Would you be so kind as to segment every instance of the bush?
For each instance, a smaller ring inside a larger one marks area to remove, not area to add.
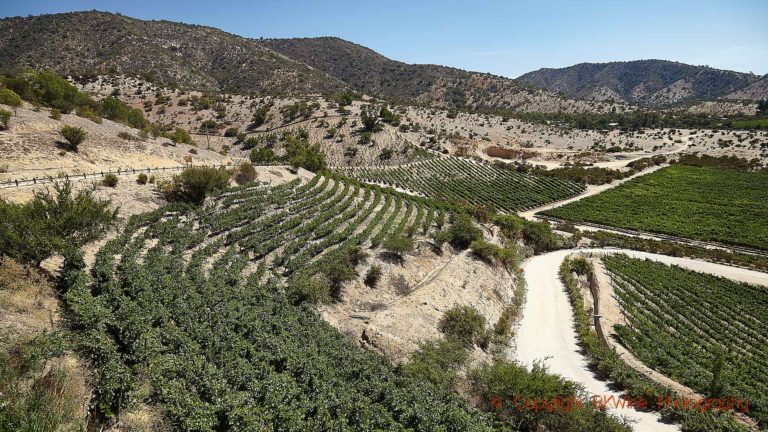
[[[470,247],[474,254],[483,260],[490,263],[500,255],[500,251],[498,246],[483,240],[475,240],[471,242]]]
[[[393,235],[384,241],[383,246],[386,251],[399,257],[402,257],[403,254],[410,251],[414,249],[414,240],[408,237],[400,235]]]
[[[322,275],[311,277],[300,277],[293,283],[289,290],[290,296],[295,303],[301,303],[305,302],[311,304],[326,303],[330,303],[332,299],[330,295],[331,289],[330,283],[327,278]]]
[[[140,173],[137,177],[137,181],[136,179],[137,184],[144,185],[146,184],[148,180],[148,176],[146,174],[142,173]]]
[[[427,381],[440,387],[446,390],[450,390],[455,386],[457,377],[457,369],[465,365],[468,358],[468,352],[462,344],[454,340],[443,340],[441,341],[431,341],[420,344],[418,350],[412,354],[409,363],[405,366],[405,370],[408,374]]]
[[[63,138],[69,143],[69,147],[74,151],[78,151],[78,146],[87,138],[87,134],[84,129],[74,126],[69,125],[65,125],[60,129],[60,133]]]
[[[118,183],[118,176],[112,173],[107,173],[102,180],[102,185],[109,187],[116,187]]]
[[[13,90],[6,88],[2,88],[4,89],[0,89],[0,104],[7,105],[14,108],[14,112],[17,108],[22,106],[22,99]]]
[[[458,213],[453,215],[453,223],[447,230],[447,241],[459,249],[466,249],[473,241],[482,239],[482,232],[473,222],[470,216],[465,213]]]
[[[175,175],[171,181],[158,183],[158,189],[165,199],[169,201],[185,202],[199,205],[203,203],[206,197],[212,193],[222,190],[228,186],[229,182],[229,174],[226,170],[209,167],[193,167],[185,169],[182,173]]]
[[[110,210],[111,202],[107,200],[98,200],[93,197],[93,189],[83,189],[74,194],[70,181],[62,182],[55,182],[53,188],[35,194],[31,200],[23,204],[16,204],[0,200],[0,218],[3,222],[0,226],[0,249],[6,255],[21,263],[38,264],[52,254],[73,246],[78,247],[98,238],[114,224],[117,216],[117,210]]]
[[[313,172],[318,172],[326,169],[327,165],[325,156],[320,149],[320,145],[310,145],[304,140],[298,140],[289,144],[287,157],[290,164],[295,168],[303,168]]]
[[[175,143],[182,143],[187,144],[194,145],[195,143],[190,134],[185,130],[181,128],[176,128],[174,132],[166,132],[162,133],[163,137],[170,139]]]
[[[382,270],[381,266],[377,265],[372,265],[366,273],[364,280],[365,285],[370,287],[375,288],[382,275]]]
[[[60,120],[62,116],[61,111],[55,108],[52,108],[50,112],[50,118],[51,118],[55,120]]]
[[[0,127],[4,130],[8,129],[8,125],[11,117],[11,112],[7,110],[1,109],[0,110]]]
[[[86,118],[98,124],[102,124],[102,118],[99,114],[95,112],[93,108],[89,106],[78,106],[76,109],[76,115],[81,117]]]
[[[258,164],[268,164],[274,162],[275,158],[274,150],[270,149],[261,147],[263,148],[256,148],[252,149],[249,158],[251,163]]]
[[[239,129],[234,127],[232,127],[226,129],[224,135],[226,137],[237,137],[239,133]]]
[[[484,348],[487,344],[486,320],[477,310],[469,306],[455,306],[444,313],[438,324],[438,329],[449,339],[455,340],[466,346],[470,346],[475,344]]]
[[[257,177],[257,173],[255,169],[252,164],[247,162],[243,162],[236,170],[234,174],[234,180],[240,185],[253,182]]]

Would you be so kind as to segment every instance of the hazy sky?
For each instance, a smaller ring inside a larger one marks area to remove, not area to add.
[[[664,59],[760,74],[768,74],[768,0],[740,0],[718,1],[697,0],[533,1],[394,1],[225,1],[164,1],[128,0],[76,1],[0,0],[0,17],[93,9],[116,12],[142,19],[161,19],[213,26],[246,37],[289,37],[336,36],[367,46],[390,58],[411,63],[433,63],[513,77],[543,67],[563,67],[579,63],[642,59]]]

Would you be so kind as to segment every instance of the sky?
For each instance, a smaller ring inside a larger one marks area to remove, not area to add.
[[[203,1],[120,0],[83,1],[0,0],[0,17],[21,16],[93,9],[114,12],[141,19],[160,19],[212,26],[244,37],[265,38],[335,36],[366,46],[392,59],[412,63],[436,64],[512,77],[544,67],[557,68],[585,62],[602,62],[644,59],[663,59],[763,75],[768,73],[768,0],[677,0],[553,1],[449,0],[371,1],[367,0],[285,1],[276,0],[246,1],[235,0]]]

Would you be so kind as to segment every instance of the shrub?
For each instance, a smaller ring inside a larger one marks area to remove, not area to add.
[[[102,180],[102,185],[109,187],[116,187],[118,183],[118,176],[112,173],[107,173]]]
[[[8,105],[14,109],[14,113],[17,108],[22,106],[22,99],[13,90],[6,88],[2,88],[4,89],[0,89],[0,104]]]
[[[457,213],[453,215],[453,224],[447,229],[446,238],[449,243],[460,249],[466,249],[473,241],[482,239],[482,232],[473,222],[470,216],[465,213]]]
[[[253,182],[257,177],[257,173],[255,169],[252,164],[247,162],[243,162],[236,170],[234,174],[234,180],[240,185]]]
[[[195,143],[190,134],[185,130],[181,128],[177,128],[172,132],[166,132],[162,133],[163,137],[170,139],[175,143],[182,143],[187,144],[194,145]]]
[[[237,137],[239,133],[239,129],[234,127],[232,127],[226,129],[224,135],[226,137]]]
[[[76,115],[81,117],[86,118],[98,124],[102,124],[102,118],[99,114],[95,112],[93,108],[89,106],[78,106],[76,109]]]
[[[498,246],[483,240],[475,240],[471,242],[470,247],[473,253],[484,261],[489,262],[489,263],[499,256],[500,251]]]
[[[372,265],[366,273],[364,280],[364,284],[372,288],[375,288],[382,275],[382,270],[381,266],[377,265]]]
[[[50,112],[50,118],[54,119],[55,120],[60,120],[62,116],[61,112],[60,110],[56,108],[52,108]]]
[[[486,340],[486,320],[477,310],[469,306],[455,306],[444,313],[438,324],[438,329],[449,339],[453,339],[467,346],[474,344],[483,347],[487,345]]]
[[[330,303],[332,299],[330,295],[331,289],[330,283],[327,278],[322,275],[311,277],[301,277],[296,280],[289,289],[289,295],[295,303],[301,303],[305,302],[311,304],[326,303]]]
[[[146,184],[148,180],[148,176],[146,174],[142,173],[140,173],[137,177],[137,181],[136,179],[137,184],[144,185]]]
[[[382,245],[387,252],[394,254],[400,257],[405,253],[413,250],[414,246],[414,240],[408,237],[400,235],[394,235],[386,239]]]
[[[182,173],[175,175],[171,181],[158,183],[158,189],[167,201],[173,201],[186,202],[198,205],[202,204],[206,197],[211,193],[222,190],[228,186],[229,182],[229,174],[226,170],[209,167],[194,167],[185,169]]]
[[[87,138],[87,134],[84,129],[76,126],[66,125],[60,129],[60,133],[65,140],[69,143],[69,147],[74,151],[78,151],[78,146]]]
[[[3,222],[0,226],[0,249],[6,255],[22,263],[38,264],[52,254],[73,246],[79,247],[100,237],[116,220],[118,210],[110,210],[111,202],[107,200],[99,200],[93,197],[93,189],[83,189],[74,194],[70,181],[54,182],[53,191],[49,188],[44,191],[36,192],[33,198],[24,204],[9,203],[0,199],[0,218]]]
[[[313,172],[318,172],[326,169],[327,165],[325,156],[320,149],[320,146],[316,144],[312,146],[303,140],[298,140],[290,143],[287,149],[288,153],[287,157],[290,164],[295,168],[303,168]]]
[[[272,149],[261,147],[263,148],[256,148],[252,149],[249,158],[251,163],[258,164],[265,164],[272,163],[275,159],[275,155]]]
[[[127,132],[121,131],[122,132],[118,132],[117,136],[122,139],[129,141],[137,141],[141,140],[137,137]]]
[[[7,110],[3,109],[0,109],[0,127],[4,130],[8,129],[8,125],[11,117],[11,112]]]
[[[406,373],[429,382],[447,390],[451,390],[455,386],[457,378],[457,369],[466,364],[468,357],[468,352],[462,344],[454,340],[443,340],[441,341],[431,341],[420,344],[418,350],[412,354],[409,362],[405,367]]]

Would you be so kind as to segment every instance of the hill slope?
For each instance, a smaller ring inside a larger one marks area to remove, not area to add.
[[[262,46],[258,41],[239,37],[214,28],[163,21],[144,21],[114,14],[97,12],[79,12],[21,18],[17,17],[0,20],[0,33],[4,35],[0,40],[0,68],[13,68],[23,66],[52,69],[63,74],[123,73],[150,76],[165,84],[173,83],[188,88],[236,92],[283,93],[298,94],[312,92],[336,91],[347,86],[340,81]]]
[[[266,46],[289,57],[323,71],[354,86],[361,91],[394,100],[430,104],[445,107],[504,108],[521,111],[563,111],[576,112],[610,110],[610,106],[575,101],[531,86],[520,81],[485,73],[472,72],[444,66],[420,64],[408,64],[390,59],[370,49],[336,37],[321,37],[317,38],[271,39],[260,41]]]
[[[573,97],[594,100],[616,100],[649,106],[667,105],[686,101],[719,98],[746,87],[761,79],[756,75],[660,60],[640,60],[638,61],[602,63],[584,63],[561,69],[541,69],[522,75],[518,79],[533,85]]]

